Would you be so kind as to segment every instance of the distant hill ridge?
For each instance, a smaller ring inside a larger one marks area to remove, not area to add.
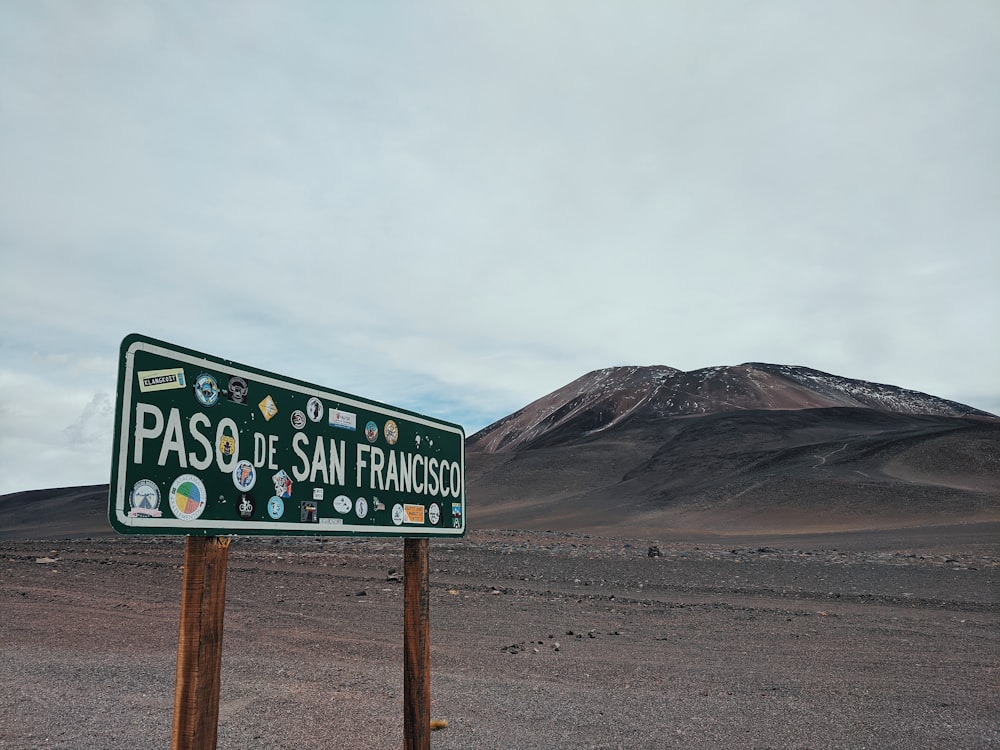
[[[956,402],[896,386],[842,377],[806,367],[751,362],[735,366],[709,367],[687,372],[666,366],[621,366],[592,371],[472,435],[468,440],[469,450],[490,452],[509,451],[564,443],[608,429],[629,419],[698,416],[738,410],[793,410],[844,407],[864,408],[898,414],[999,419],[994,415]]]
[[[608,368],[591,372],[472,435],[467,441],[466,486],[470,527],[554,530],[606,534],[671,535],[785,534],[1000,522],[1000,417],[955,402],[903,388],[842,377],[800,366],[747,363],[685,372],[666,366]],[[114,535],[106,518],[108,485],[14,493],[0,497],[0,538],[44,539]]]

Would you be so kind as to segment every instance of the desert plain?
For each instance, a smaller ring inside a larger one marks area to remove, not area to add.
[[[1000,523],[970,524],[816,534],[627,537],[538,531],[472,530],[464,539],[429,541],[432,717],[448,723],[430,737],[433,748],[608,748],[983,749],[1000,747],[1000,606],[998,602]],[[218,734],[218,748],[283,750],[400,748],[402,744],[402,540],[387,539],[238,538],[229,550]],[[0,539],[0,749],[104,750],[170,747],[184,539],[100,536],[89,539]]]

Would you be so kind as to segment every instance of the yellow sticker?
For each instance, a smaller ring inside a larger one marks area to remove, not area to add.
[[[268,421],[278,413],[277,406],[269,394],[258,404],[259,408],[265,419]]]
[[[226,456],[234,456],[236,449],[236,441],[234,437],[227,435],[222,435],[219,440],[219,449],[222,454]]]

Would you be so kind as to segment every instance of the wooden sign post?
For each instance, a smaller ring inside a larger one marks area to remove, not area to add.
[[[217,537],[190,537],[186,539],[185,560],[182,587],[173,724],[171,750],[216,750],[225,594],[229,539]]]
[[[407,538],[404,544],[404,750],[429,750],[430,743],[429,586],[428,539]]]

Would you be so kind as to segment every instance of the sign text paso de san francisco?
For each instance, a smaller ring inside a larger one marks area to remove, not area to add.
[[[230,535],[321,535],[426,537],[465,535],[465,431],[457,425],[133,334],[123,340],[120,353],[113,464],[109,500],[109,520],[118,532],[130,534]]]

